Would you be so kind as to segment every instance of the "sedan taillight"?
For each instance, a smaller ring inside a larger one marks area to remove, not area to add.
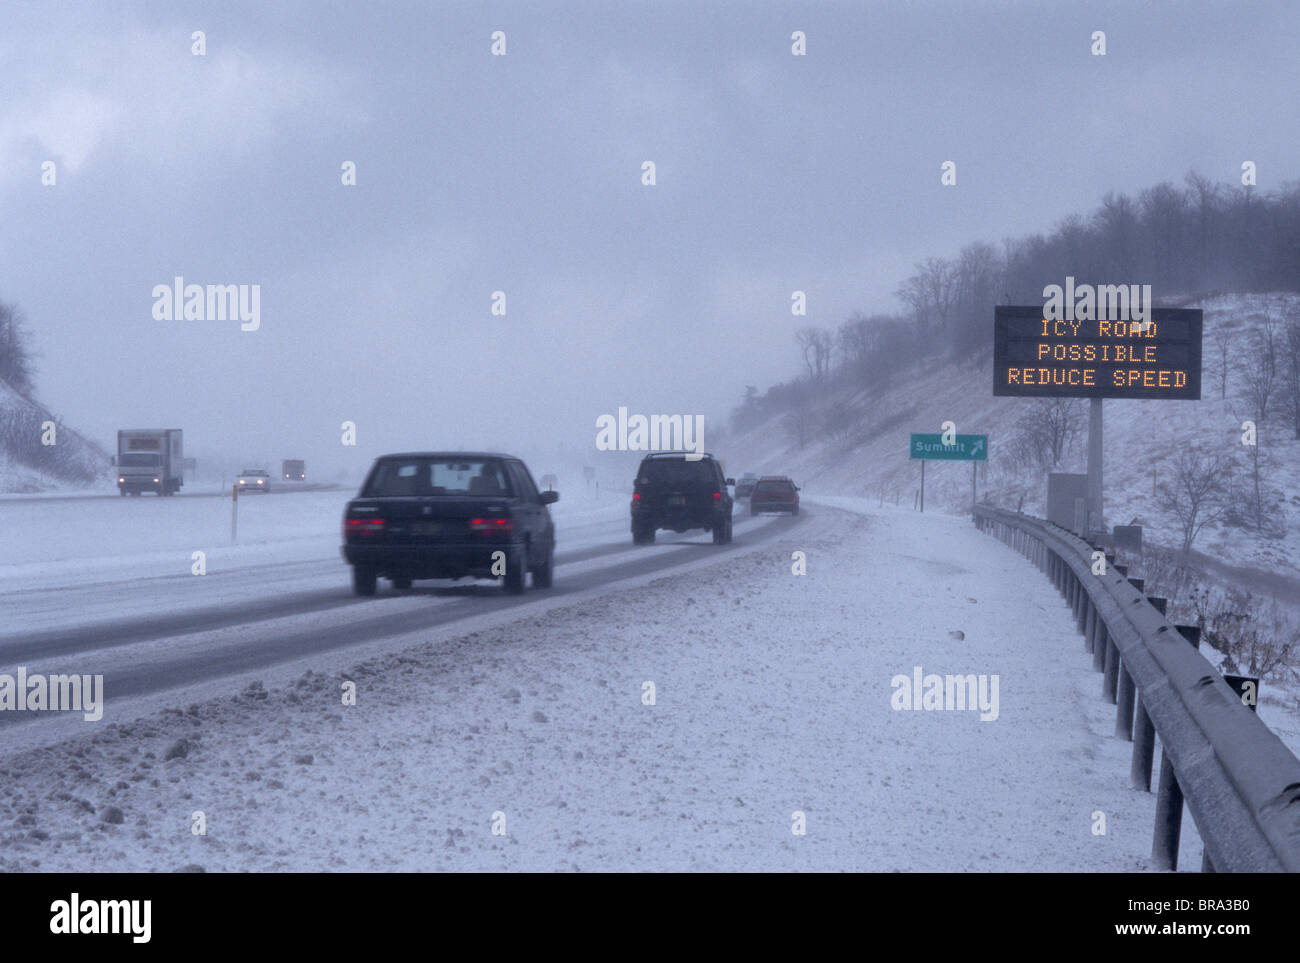
[[[484,534],[496,534],[511,535],[513,531],[513,523],[511,519],[498,517],[494,518],[470,518],[469,523],[469,531]]]
[[[382,533],[386,522],[381,518],[350,518],[345,521],[344,528],[344,537],[356,535],[362,536]]]

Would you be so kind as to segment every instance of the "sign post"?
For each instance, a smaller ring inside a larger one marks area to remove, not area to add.
[[[1103,398],[1090,398],[1089,403],[1089,424],[1087,470],[1087,532],[1106,532],[1104,520],[1102,478],[1103,452],[1103,433],[1102,410]]]
[[[968,460],[972,462],[972,509],[975,503],[976,483],[976,461],[987,461],[988,440],[986,435],[955,435],[953,445],[943,445],[942,434],[911,434],[909,444],[909,458],[921,461],[921,475],[920,508],[924,512],[925,464],[927,460]]]

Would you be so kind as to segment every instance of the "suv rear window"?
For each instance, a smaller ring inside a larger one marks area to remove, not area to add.
[[[636,481],[638,486],[675,486],[705,484],[712,485],[715,480],[713,463],[707,460],[689,461],[682,459],[657,459],[644,461],[639,469]]]
[[[377,464],[361,493],[361,497],[388,497],[441,495],[491,497],[510,497],[514,491],[504,465],[498,459],[412,458],[408,459],[384,459]]]

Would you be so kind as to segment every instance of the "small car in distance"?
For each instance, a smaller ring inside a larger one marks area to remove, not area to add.
[[[763,476],[757,482],[750,497],[750,514],[755,515],[766,512],[778,512],[787,513],[793,516],[799,514],[799,489],[788,476]]]
[[[237,482],[240,491],[253,491],[270,492],[270,477],[268,472],[264,470],[245,469],[237,476]]]
[[[758,480],[757,476],[750,472],[746,472],[737,482],[734,492],[734,498],[739,499],[750,497]]]
[[[424,452],[380,456],[372,467],[358,495],[347,504],[343,519],[343,557],[352,568],[353,592],[364,597],[375,595],[378,577],[385,577],[399,590],[409,589],[416,579],[501,578],[507,593],[522,594],[530,571],[534,588],[550,588],[553,580],[555,529],[547,507],[559,499],[557,491],[539,492],[524,462],[510,455],[480,452]]]

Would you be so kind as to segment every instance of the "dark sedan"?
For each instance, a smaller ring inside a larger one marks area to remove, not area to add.
[[[385,455],[376,460],[358,496],[348,503],[343,520],[343,556],[352,567],[354,592],[362,596],[374,595],[378,577],[387,577],[397,589],[408,589],[415,579],[501,578],[506,591],[523,593],[529,571],[535,588],[550,588],[553,576],[555,531],[547,506],[559,499],[555,491],[539,492],[525,464],[513,456],[491,453],[435,452]]]

